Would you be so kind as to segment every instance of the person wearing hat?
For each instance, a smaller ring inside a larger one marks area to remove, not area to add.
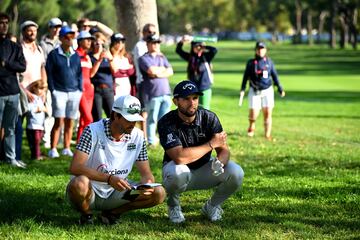
[[[126,39],[122,33],[116,33],[111,36],[110,51],[113,57],[112,60],[113,72],[115,95],[115,99],[120,96],[124,95],[128,95],[132,93],[132,89],[130,81],[130,77],[135,76],[135,69],[132,60],[131,56],[126,52],[126,48],[125,43]]]
[[[4,130],[4,135],[2,139],[2,148],[5,163],[21,168],[25,168],[26,165],[21,160],[17,161],[16,158],[15,145],[15,126],[18,119],[18,115],[19,97],[20,91],[17,73],[23,73],[26,69],[26,63],[21,46],[13,42],[7,37],[8,33],[10,18],[7,14],[0,12],[0,125]]]
[[[183,44],[190,41],[191,37],[185,35],[178,43],[176,49],[176,53],[183,59],[188,62],[187,71],[188,79],[197,85],[198,89],[204,94],[199,98],[200,106],[206,109],[210,110],[210,106],[212,93],[211,87],[213,82],[213,77],[212,68],[211,62],[215,56],[217,52],[217,48],[210,46],[206,46],[204,42],[191,41],[191,47],[190,52],[185,52],[183,49]]]
[[[150,168],[144,136],[142,131],[135,126],[137,121],[144,121],[140,114],[141,108],[140,102],[137,98],[129,95],[119,97],[115,100],[113,105],[110,119],[102,119],[97,122],[92,123],[85,128],[78,144],[77,143],[75,154],[70,166],[70,172],[73,176],[68,185],[66,190],[68,198],[75,208],[81,213],[80,224],[89,224],[93,223],[93,210],[101,211],[101,219],[104,224],[115,224],[121,213],[136,209],[147,208],[160,204],[165,200],[165,191],[163,187],[159,186],[143,189],[138,192],[131,191],[132,187],[138,183],[127,178],[135,164],[140,174],[140,183],[154,183],[155,179]]]
[[[258,41],[255,46],[255,58],[248,60],[241,85],[240,93],[239,106],[241,106],[245,92],[247,81],[250,80],[250,89],[248,94],[249,106],[249,126],[247,131],[248,137],[253,137],[255,133],[255,122],[262,108],[264,116],[264,135],[266,139],[271,140],[272,120],[272,113],[274,106],[274,95],[273,82],[277,87],[277,89],[281,97],[285,97],[285,92],[282,87],[279,80],[278,75],[273,62],[266,54],[267,50],[265,43]]]
[[[80,102],[79,109],[80,113],[79,124],[77,132],[77,140],[78,142],[84,128],[93,121],[92,114],[92,109],[94,97],[94,87],[91,82],[91,77],[94,76],[98,69],[101,62],[97,62],[93,65],[88,53],[91,47],[92,42],[95,38],[87,31],[80,31],[77,37],[77,43],[78,47],[75,52],[80,56],[81,61],[83,92]]]
[[[143,85],[143,79],[139,66],[139,58],[145,54],[148,50],[147,48],[146,39],[151,35],[157,34],[156,33],[156,27],[153,23],[148,23],[143,26],[142,33],[142,38],[136,43],[132,52],[134,64],[136,72],[136,80],[137,96],[142,104],[142,106],[144,106],[144,102],[142,94],[143,90],[142,91]],[[143,108],[143,110],[141,114],[144,118],[144,120],[142,123],[141,129],[144,131],[145,137],[147,139],[146,129],[146,125],[147,113],[145,108]]]
[[[79,108],[79,104],[83,89],[82,78],[82,73],[80,57],[73,49],[72,44],[76,33],[68,26],[63,26],[60,31],[59,34],[61,45],[50,52],[47,59],[46,66],[46,70],[48,78],[48,87],[52,96],[52,102],[53,116],[55,119],[54,125],[51,132],[51,148],[48,154],[50,158],[56,158],[60,156],[57,150],[58,142],[62,127],[64,124],[64,148],[62,151],[62,155],[67,156],[73,156],[70,146],[73,130],[73,122],[77,117],[77,113]]]
[[[192,81],[185,80],[177,84],[174,89],[173,96],[173,102],[178,107],[165,115],[158,121],[158,130],[160,138],[160,142],[164,150],[163,167],[162,171],[163,179],[163,184],[168,195],[167,203],[168,207],[168,215],[171,222],[176,223],[184,222],[185,218],[182,212],[180,204],[180,194],[186,191],[206,189],[214,189],[215,191],[211,198],[202,206],[202,212],[210,221],[217,221],[221,219],[223,211],[220,205],[241,187],[243,181],[244,173],[241,167],[233,161],[229,160],[230,154],[229,148],[226,142],[227,137],[218,118],[215,113],[199,107],[199,97],[203,94]],[[216,157],[211,156],[213,149],[216,153]]]
[[[173,75],[173,71],[172,67],[165,56],[160,50],[161,39],[156,35],[150,35],[146,40],[148,52],[139,58],[139,67],[142,74],[144,82],[143,81],[142,93],[146,111],[148,115],[147,120],[147,138],[149,145],[156,146],[159,140],[156,136],[156,127],[157,121],[169,111],[171,106],[171,92],[168,78]]]
[[[62,26],[62,21],[58,18],[53,18],[49,20],[48,25],[48,33],[42,36],[40,43],[40,45],[42,48],[44,52],[45,59],[46,59],[48,55],[52,50],[60,45],[60,41],[58,37],[59,35],[60,30]]]
[[[36,43],[38,26],[34,21],[27,20],[20,25],[22,36],[21,44],[26,62],[26,71],[20,74],[20,80],[21,78],[20,86],[26,94],[28,102],[26,105],[33,103],[35,99],[34,95],[30,91],[29,86],[33,83],[37,81],[43,81],[47,86],[47,76],[45,68],[45,59],[43,49]],[[18,122],[16,128],[16,159],[19,160],[21,159],[22,145],[22,139],[23,131],[22,124],[25,117],[25,113],[19,113]],[[43,100],[45,102],[45,96]],[[32,157],[35,158],[33,154]],[[38,158],[39,156],[35,157]]]

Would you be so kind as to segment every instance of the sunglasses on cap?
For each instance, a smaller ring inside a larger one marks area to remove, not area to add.
[[[137,106],[133,106],[130,108],[123,108],[113,107],[116,109],[121,111],[124,110],[128,113],[131,114],[140,114],[141,112],[141,110],[139,105],[135,105]]]

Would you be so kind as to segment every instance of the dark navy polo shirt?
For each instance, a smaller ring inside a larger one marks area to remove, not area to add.
[[[196,114],[194,122],[190,124],[186,124],[178,115],[177,110],[171,111],[162,117],[158,122],[158,130],[160,138],[160,142],[165,151],[163,161],[164,165],[172,160],[166,153],[166,150],[170,149],[177,146],[182,146],[183,148],[197,146],[202,145],[210,141],[214,134],[222,132],[223,130],[222,126],[216,114],[210,111],[205,109],[199,108]],[[195,169],[199,168],[205,164],[210,160],[211,155],[211,151],[210,151],[198,160],[186,165],[191,169]]]

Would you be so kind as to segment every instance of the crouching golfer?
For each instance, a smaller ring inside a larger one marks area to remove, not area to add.
[[[215,192],[202,208],[202,213],[212,221],[221,220],[223,211],[220,205],[240,188],[242,184],[244,173],[241,167],[234,162],[229,160],[230,154],[229,149],[226,143],[226,134],[223,130],[219,120],[215,113],[198,107],[199,101],[199,97],[202,93],[198,89],[191,81],[182,81],[174,88],[173,101],[177,108],[163,116],[158,123],[158,129],[160,137],[160,141],[165,151],[163,163],[163,183],[168,195],[168,213],[170,221],[174,223],[180,223],[186,220],[181,210],[180,201],[180,194],[186,191],[192,190],[209,189],[214,188]],[[216,150],[216,157],[211,157],[212,150]]]
[[[113,104],[110,119],[103,119],[89,125],[85,128],[77,145],[75,153],[70,167],[70,171],[73,176],[67,187],[67,196],[74,207],[81,213],[80,224],[93,224],[93,216],[92,211],[97,210],[102,211],[100,216],[103,223],[108,224],[114,224],[121,214],[127,211],[136,209],[153,207],[163,202],[166,194],[162,186],[143,189],[136,191],[131,191],[131,187],[136,183],[126,179],[135,163],[141,177],[140,183],[149,183],[154,182],[154,177],[150,169],[144,136],[142,131],[135,127],[136,121],[144,121],[140,115],[141,107],[139,100],[132,96],[128,95],[119,97]]]

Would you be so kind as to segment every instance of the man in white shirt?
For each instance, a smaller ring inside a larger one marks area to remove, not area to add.
[[[102,210],[101,217],[102,222],[106,224],[114,224],[121,214],[130,210],[153,207],[163,202],[166,194],[164,188],[161,186],[152,187],[141,189],[136,192],[132,191],[133,186],[137,184],[127,178],[135,164],[141,176],[140,183],[154,183],[155,179],[151,171],[148,159],[145,139],[142,131],[135,127],[136,121],[141,121],[144,119],[140,116],[141,106],[139,100],[132,96],[128,95],[117,98],[113,105],[110,119],[103,119],[87,126],[84,130],[77,146],[73,160],[70,167],[70,171],[74,176],[68,185],[67,192],[70,201],[81,214],[80,220],[80,224],[93,224],[92,213],[93,210]]]

